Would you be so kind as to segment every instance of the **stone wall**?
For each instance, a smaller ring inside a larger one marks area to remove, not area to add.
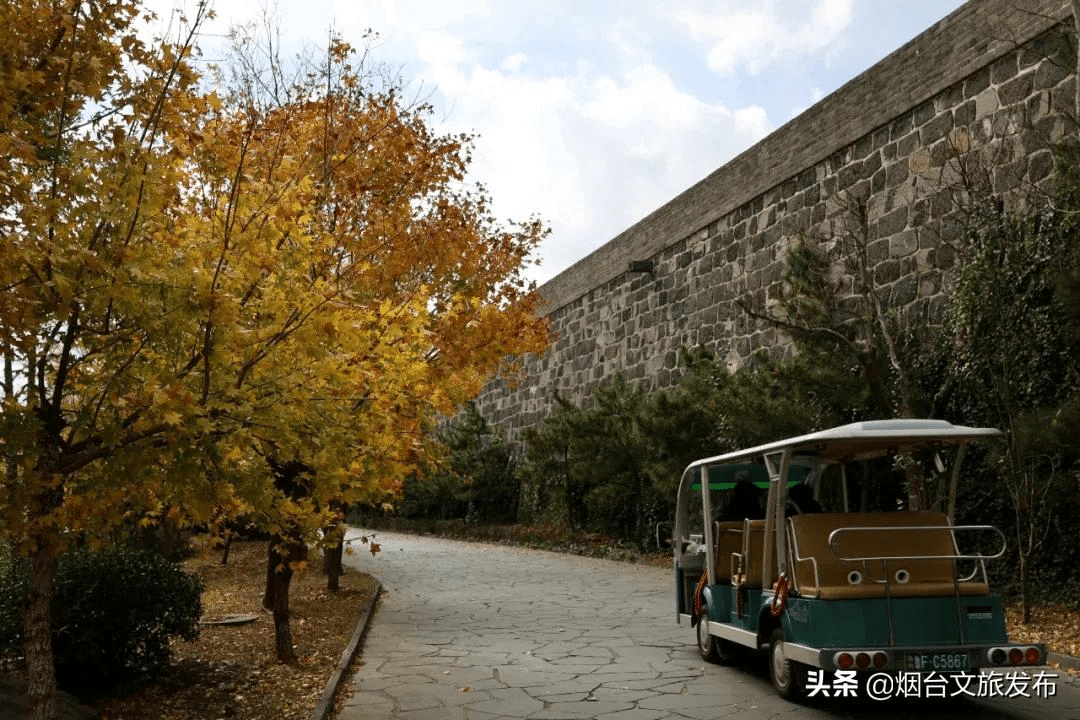
[[[484,417],[506,429],[511,437],[542,420],[553,406],[555,390],[575,402],[585,401],[596,387],[620,371],[639,388],[658,389],[677,381],[679,349],[705,344],[734,369],[760,349],[778,356],[791,350],[784,335],[745,309],[764,312],[775,302],[782,288],[787,251],[801,238],[834,244],[850,234],[856,217],[876,284],[889,302],[913,322],[938,322],[946,302],[950,270],[963,229],[964,208],[978,189],[1017,204],[1048,180],[1054,163],[1049,146],[1071,132],[1075,97],[1069,16],[1062,1],[1031,0],[1022,12],[1009,0],[973,0],[539,289],[556,339],[545,356],[524,358],[515,380],[495,379],[476,401]],[[652,261],[652,272],[627,271],[634,261]],[[838,264],[833,277],[843,279],[846,269]]]

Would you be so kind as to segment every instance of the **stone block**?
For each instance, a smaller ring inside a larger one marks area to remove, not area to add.
[[[988,67],[983,67],[973,73],[966,78],[964,82],[964,98],[970,99],[976,96],[985,90],[990,86],[990,71]]]
[[[873,236],[881,238],[886,237],[890,237],[902,231],[908,225],[908,209],[905,207],[901,207],[886,214],[870,229]]]
[[[1054,157],[1052,151],[1048,150],[1043,150],[1031,156],[1028,160],[1027,178],[1030,182],[1037,183],[1049,177],[1053,171],[1054,167]]]
[[[938,294],[941,290],[941,277],[939,272],[934,271],[923,273],[918,279],[919,284],[918,291],[919,296],[925,298],[931,297]]]
[[[910,226],[917,227],[924,225],[930,218],[930,203],[928,198],[922,197],[910,204],[908,221]]]
[[[953,129],[953,116],[951,110],[942,113],[938,115],[931,120],[924,124],[920,130],[920,144],[924,146],[928,146],[945,136]]]
[[[896,141],[910,133],[914,128],[913,114],[909,111],[893,121],[890,126],[890,141]]]
[[[909,228],[893,235],[889,238],[889,256],[894,258],[901,257],[906,257],[914,253],[918,248],[918,237],[914,230]]]
[[[1075,77],[1071,76],[1064,80],[1051,90],[1051,105],[1056,111],[1068,114],[1075,113]]]
[[[997,90],[998,98],[1000,102],[1004,107],[1025,101],[1033,92],[1033,81],[1034,73],[1029,71],[1018,76],[1000,85]]]
[[[995,113],[999,109],[1000,105],[997,89],[992,87],[985,90],[975,97],[975,119],[980,120]]]
[[[912,116],[915,127],[919,127],[932,119],[936,115],[933,101],[929,100],[921,104],[914,109]]]
[[[883,261],[888,257],[889,241],[887,237],[869,242],[867,249],[867,261],[872,267]]]
[[[1018,72],[1018,59],[1016,53],[1009,53],[990,65],[990,82],[995,85],[1000,84],[1009,80],[1016,76]]]
[[[891,142],[883,146],[881,150],[883,161],[887,163],[891,163],[897,159],[897,142]]]
[[[1019,68],[1022,71],[1036,65],[1048,56],[1034,46],[1019,48],[1018,58]]]
[[[1053,109],[1051,105],[1051,94],[1049,90],[1037,91],[1026,100],[1026,107],[1027,115],[1033,124],[1037,124],[1042,119],[1051,113]]]
[[[861,179],[868,179],[882,167],[882,158],[880,152],[873,152],[860,165],[859,175]]]
[[[858,164],[849,164],[840,169],[836,176],[836,184],[839,191],[850,187],[858,178]]]
[[[897,146],[897,155],[899,159],[910,157],[919,147],[920,141],[920,137],[918,132],[912,132],[898,141]]]
[[[954,248],[956,243],[959,239],[952,230],[962,228],[959,223],[943,223],[941,233],[941,243],[936,249],[937,267],[944,270],[951,269],[955,263],[956,255]]]
[[[909,175],[909,162],[905,159],[891,164],[886,169],[886,186],[889,188],[895,188],[907,180]]]
[[[976,103],[974,99],[970,99],[965,101],[955,108],[953,115],[954,126],[959,127],[965,127],[975,121],[976,117]]]
[[[898,260],[888,260],[877,265],[874,269],[874,280],[877,285],[886,285],[899,279],[900,275],[900,264]]]
[[[1034,72],[1033,81],[1034,89],[1039,90],[1053,88],[1068,76],[1068,72],[1064,64],[1047,59],[1040,63]]]
[[[930,298],[927,307],[926,316],[926,320],[929,324],[936,325],[941,325],[944,321],[948,306],[947,299],[942,295],[938,295]]]
[[[890,137],[890,129],[886,126],[875,130],[872,135],[872,148],[875,150],[879,150],[889,143]]]
[[[937,95],[934,99],[936,110],[939,114],[950,111],[964,100],[964,86],[963,82],[957,82]]]
[[[872,176],[870,180],[870,191],[872,195],[877,195],[883,192],[886,188],[887,182],[886,178],[887,178],[886,170],[881,169]]]

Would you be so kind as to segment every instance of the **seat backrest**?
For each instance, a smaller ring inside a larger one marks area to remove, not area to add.
[[[731,583],[732,568],[731,554],[742,552],[743,540],[743,521],[715,521],[713,525],[714,553],[714,575],[716,583]]]
[[[764,560],[763,556],[765,532],[765,520],[748,520],[747,528],[743,533],[743,546],[742,550],[746,569],[744,582],[748,587],[759,588],[763,586],[763,580]]]
[[[933,557],[954,555],[956,551],[948,519],[942,512],[873,512],[868,513],[827,513],[800,515],[789,518],[789,533],[793,556],[794,585],[801,594],[811,596],[837,594],[857,596],[878,594],[884,590],[875,580],[887,580],[892,588],[913,584],[903,589],[905,594],[917,594],[919,586],[952,585],[955,575],[954,559]],[[829,549],[829,535],[839,528],[881,528],[881,530],[840,532]],[[842,560],[838,557],[882,557],[905,558],[901,560],[880,561]],[[853,582],[853,571],[860,575],[869,574],[876,577],[862,577],[861,582]],[[918,529],[889,531],[900,527],[913,527]]]

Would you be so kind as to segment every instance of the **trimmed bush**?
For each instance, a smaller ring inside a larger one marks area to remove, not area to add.
[[[61,557],[52,597],[53,648],[58,684],[75,693],[107,691],[153,677],[168,667],[170,638],[177,637],[187,640],[197,638],[201,613],[202,580],[184,571],[180,565],[150,551],[118,548],[101,552],[73,551]],[[22,615],[28,584],[28,564],[20,563],[0,581],[0,643],[0,651],[22,651]]]

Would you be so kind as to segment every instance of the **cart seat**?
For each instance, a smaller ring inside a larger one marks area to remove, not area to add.
[[[716,583],[731,583],[733,571],[732,567],[733,563],[732,554],[742,553],[743,543],[743,521],[715,521],[713,525],[713,537],[715,550],[714,557],[714,577]]]
[[[892,597],[924,597],[960,595],[984,595],[988,593],[987,583],[980,581],[955,582],[956,564],[953,556],[958,554],[947,516],[942,512],[913,512],[826,513],[798,515],[788,519],[794,589],[802,596],[825,599]],[[830,533],[841,528],[881,528],[873,531],[851,531],[839,533],[829,548]],[[876,558],[865,560],[842,560],[838,557]],[[888,528],[915,528],[905,530]]]

